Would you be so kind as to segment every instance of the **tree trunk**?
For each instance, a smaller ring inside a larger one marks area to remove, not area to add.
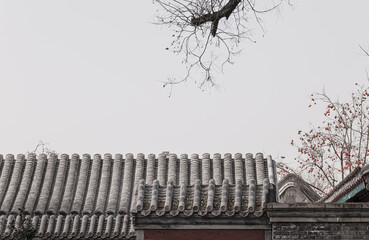
[[[219,20],[225,16],[227,20],[229,17],[236,8],[241,1],[242,0],[229,0],[229,1],[223,8],[218,11],[211,13],[205,14],[201,16],[192,18],[191,20],[191,24],[196,27],[208,22],[212,22],[211,30],[211,34],[214,38],[215,37],[218,27]]]

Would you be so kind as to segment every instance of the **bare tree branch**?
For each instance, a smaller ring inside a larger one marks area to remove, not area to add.
[[[169,0],[153,0],[153,2],[159,6],[156,24],[169,26],[173,31],[171,44],[166,49],[180,55],[186,68],[186,72],[182,78],[171,78],[167,81],[164,81],[163,86],[174,85],[185,82],[189,79],[194,80],[198,87],[202,89],[215,86],[214,72],[223,72],[225,64],[233,64],[233,58],[240,53],[239,44],[244,39],[252,41],[250,37],[253,29],[253,24],[257,25],[264,31],[261,22],[261,16],[273,10],[277,9],[284,0],[279,0],[275,5],[274,0]],[[256,3],[256,1],[260,5],[271,6],[260,9]]]
[[[229,2],[223,7],[218,11],[211,13],[205,14],[198,17],[193,17],[191,20],[191,24],[194,26],[199,26],[207,22],[212,22],[211,31],[210,31],[212,36],[215,37],[220,19],[224,17],[228,20],[228,19],[233,12],[241,1],[242,0],[229,0]]]

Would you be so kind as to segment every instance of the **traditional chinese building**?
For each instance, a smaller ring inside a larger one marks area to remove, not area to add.
[[[96,154],[91,158],[89,154],[69,156],[63,153],[60,157],[54,154],[47,156],[43,154],[37,157],[32,153],[26,157],[20,153],[16,158],[12,155],[0,156],[0,238],[12,238],[15,229],[19,229],[21,220],[20,208],[36,230],[36,238],[41,239],[51,238],[60,239],[84,239],[97,238],[153,240],[158,239],[212,239],[256,240],[277,239],[369,239],[369,203],[356,203],[368,200],[368,179],[369,167],[357,168],[329,194],[316,202],[317,197],[303,180],[297,176],[289,175],[278,184],[281,192],[278,192],[275,163],[270,156],[265,157],[259,153],[254,156],[250,154],[215,154],[191,155],[183,154],[179,156],[167,153],[157,155],[150,154],[146,157],[142,153],[135,156],[131,154],[102,155]],[[287,203],[279,203],[278,195]],[[292,198],[295,193],[298,197]]]
[[[369,202],[369,164],[362,167],[357,167],[346,177],[330,192],[324,197],[319,200],[319,202],[336,202],[340,203],[347,202]]]
[[[344,179],[328,194],[322,198],[316,201],[316,198],[310,198],[315,195],[309,189],[302,179],[291,176],[280,181],[279,185],[282,192],[282,200],[283,198],[283,188],[288,189],[287,185],[295,188],[298,195],[295,199],[300,200],[306,199],[302,203],[297,202],[281,203],[269,203],[267,209],[269,219],[272,226],[272,233],[273,239],[369,239],[369,165],[355,169]],[[295,184],[287,184],[292,181]]]
[[[321,197],[312,189],[311,185],[310,185],[300,177],[298,175],[290,173],[291,174],[288,174],[284,177],[278,182],[279,196],[279,202],[284,203],[295,203],[310,202],[314,202],[318,201]]]

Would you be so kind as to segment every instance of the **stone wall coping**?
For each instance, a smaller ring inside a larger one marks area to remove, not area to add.
[[[267,207],[267,211],[274,210],[286,210],[284,211],[299,209],[333,209],[361,209],[365,208],[369,210],[369,203],[363,202],[359,203],[268,203],[266,209]]]
[[[369,203],[294,203],[290,204],[278,203],[271,203],[267,205],[266,211],[270,221],[270,223],[287,222],[291,223],[296,222],[357,222],[369,222]]]
[[[219,225],[214,224],[210,225],[166,225],[148,224],[138,228],[143,230],[146,229],[168,229],[183,230],[190,229],[188,230],[194,229],[209,230],[216,229],[220,229],[245,230],[269,230],[273,227],[269,224],[249,225],[241,224],[243,225],[229,225],[217,224]]]

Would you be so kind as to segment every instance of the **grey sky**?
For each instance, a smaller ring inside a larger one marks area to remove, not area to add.
[[[262,38],[260,30],[256,28],[254,38],[258,43],[243,42],[243,54],[236,59],[236,64],[227,67],[224,75],[216,75],[221,87],[208,92],[200,92],[193,83],[187,83],[174,88],[172,97],[168,98],[168,89],[163,89],[161,82],[169,76],[183,71],[180,58],[163,49],[170,43],[170,33],[166,28],[150,24],[155,14],[151,1],[90,1],[0,1],[0,153],[23,153],[31,149],[41,140],[51,143],[51,147],[60,153],[145,153],[159,153],[165,150],[177,153],[209,153],[263,152],[276,158],[282,154],[292,158],[296,153],[289,143],[296,135],[297,130],[306,128],[309,121],[317,122],[322,117],[319,107],[308,109],[310,93],[320,91],[324,87],[330,95],[345,98],[354,87],[355,82],[366,83],[365,68],[369,66],[369,60],[361,54],[358,44],[369,47],[369,1],[318,0],[296,1],[293,8],[285,6],[280,15],[272,15],[265,20],[266,34]]]

